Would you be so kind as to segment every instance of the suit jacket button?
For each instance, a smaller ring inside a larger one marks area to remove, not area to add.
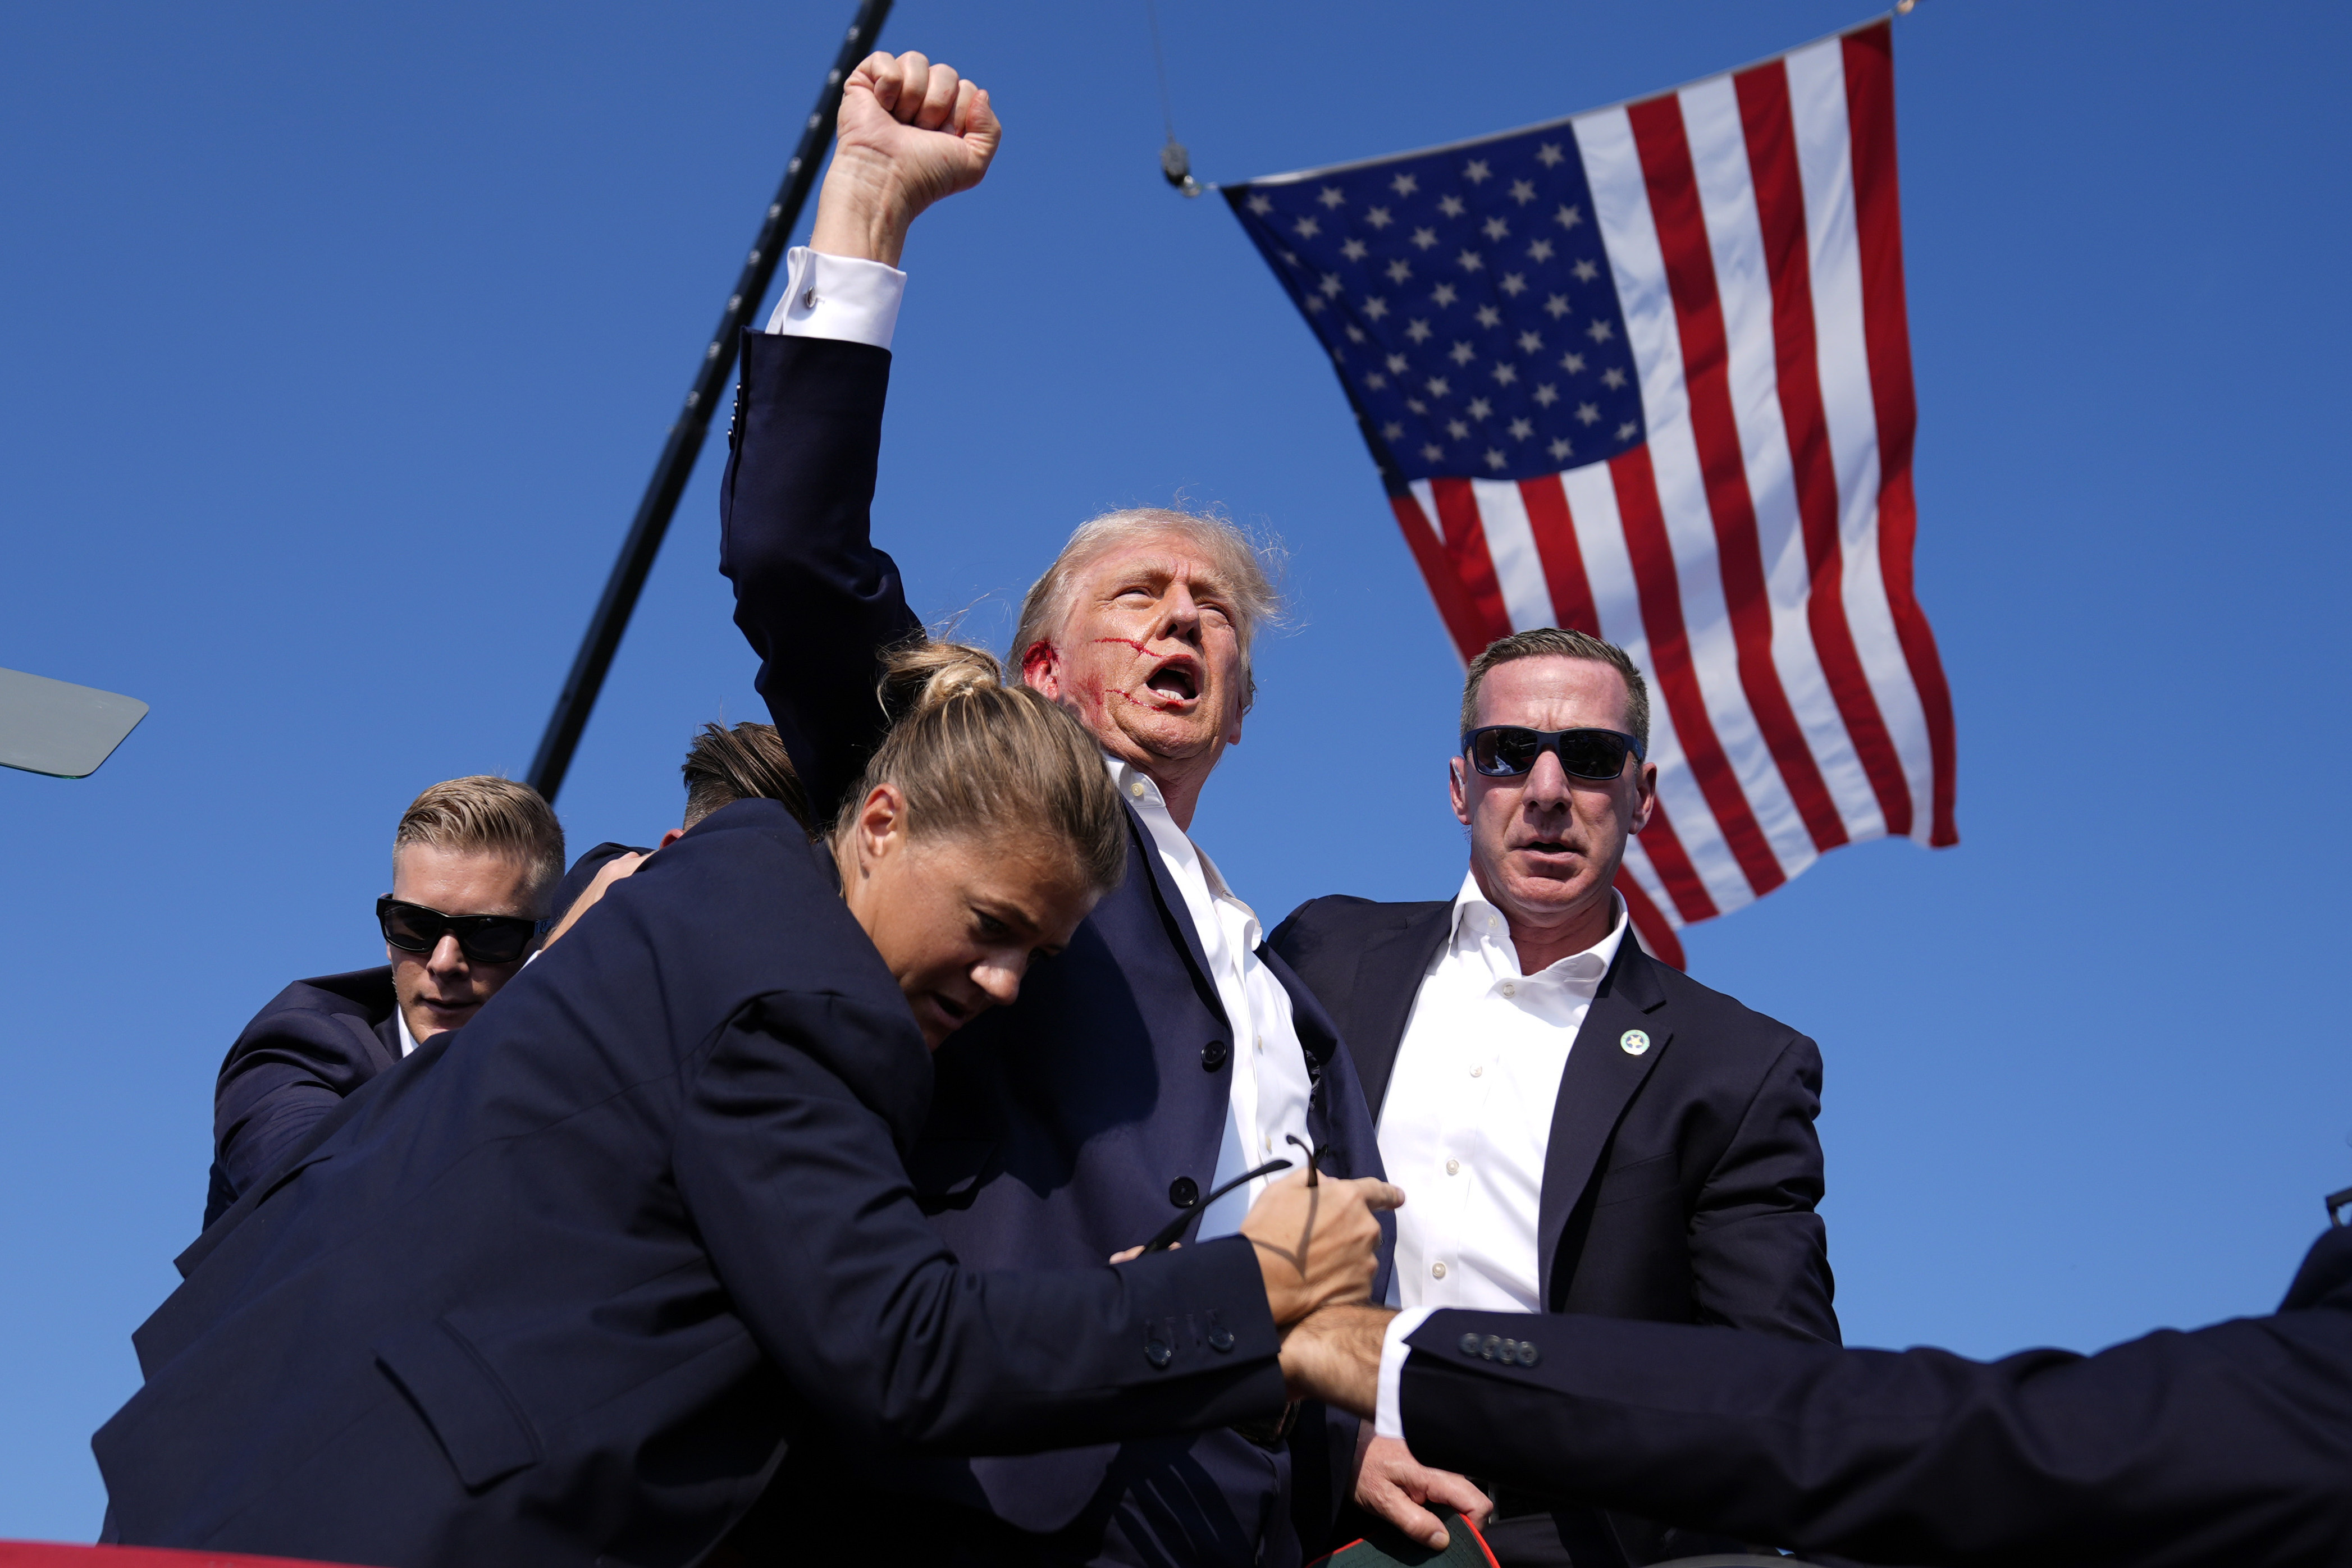
[[[1199,1200],[1199,1187],[1193,1179],[1188,1176],[1181,1176],[1172,1181],[1169,1188],[1169,1198],[1172,1206],[1180,1209],[1191,1209]]]
[[[1205,1071],[1212,1072],[1221,1070],[1228,1059],[1229,1050],[1227,1043],[1221,1040],[1213,1040],[1203,1047],[1201,1055],[1202,1065]]]
[[[1155,1337],[1147,1341],[1144,1351],[1147,1359],[1154,1368],[1165,1369],[1172,1359],[1172,1351],[1170,1345],[1163,1341]]]
[[[1466,1356],[1476,1356],[1480,1354],[1483,1343],[1482,1337],[1475,1333],[1467,1333],[1461,1336],[1458,1347],[1461,1353]]]
[[[1207,1342],[1213,1350],[1219,1353],[1229,1353],[1235,1343],[1235,1337],[1230,1330],[1220,1324],[1213,1327],[1207,1334]]]

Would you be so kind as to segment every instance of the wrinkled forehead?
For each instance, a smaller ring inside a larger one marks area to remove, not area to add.
[[[1554,655],[1540,655],[1509,661],[1488,671],[1477,690],[1477,725],[1517,725],[1546,730],[1583,727],[1627,730],[1629,694],[1622,674],[1613,667],[1599,661]]]
[[[1229,596],[1236,590],[1231,571],[1216,554],[1182,534],[1171,532],[1108,544],[1080,565],[1076,575],[1090,590],[1106,591],[1123,581],[1141,581],[1157,588],[1182,579],[1194,591]]]

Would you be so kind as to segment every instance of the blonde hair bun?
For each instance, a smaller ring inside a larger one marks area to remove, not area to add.
[[[886,711],[896,720],[936,708],[959,697],[1004,687],[1003,668],[997,659],[983,648],[948,641],[929,641],[899,646],[884,653],[880,693]]]
[[[1059,705],[1024,685],[1008,685],[999,661],[984,649],[948,641],[923,641],[884,651],[877,695],[892,723],[855,790],[843,801],[833,831],[844,832],[870,791],[887,782],[903,792],[914,836],[968,835],[1005,847],[1043,842],[1056,846],[1090,887],[1107,893],[1125,877],[1129,822],[1097,741]]]

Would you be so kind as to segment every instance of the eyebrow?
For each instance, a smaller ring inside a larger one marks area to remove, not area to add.
[[[1129,558],[1119,563],[1123,570],[1116,576],[1121,580],[1145,576],[1164,583],[1177,577],[1176,562],[1171,558]],[[1223,599],[1236,599],[1239,591],[1221,570],[1212,564],[1203,566],[1186,579],[1195,591]]]

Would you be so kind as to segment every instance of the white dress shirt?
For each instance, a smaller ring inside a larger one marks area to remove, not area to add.
[[[797,246],[787,252],[785,288],[765,328],[770,334],[813,337],[859,342],[886,350],[891,347],[908,275],[901,270],[871,259],[838,257]]]
[[[397,1024],[401,1055],[403,1059],[414,1052],[418,1043],[406,1022],[404,1013],[396,1001],[394,1014]]]
[[[1214,1171],[1198,1180],[1203,1193],[1274,1157],[1305,1158],[1287,1138],[1307,1142],[1307,1110],[1312,1086],[1286,991],[1256,955],[1262,935],[1255,910],[1235,896],[1213,863],[1175,823],[1156,784],[1127,763],[1106,757],[1110,777],[1144,822],[1163,864],[1181,891],[1232,1031],[1228,1114]],[[768,332],[848,340],[890,349],[908,275],[877,261],[834,256],[796,246],[788,252],[786,290],[768,322]],[[1234,1233],[1267,1178],[1259,1178],[1211,1207],[1198,1223],[1202,1239]]]
[[[1538,1231],[1545,1159],[1562,1076],[1579,1029],[1628,928],[1621,902],[1612,928],[1598,944],[1524,976],[1504,916],[1467,874],[1454,906],[1452,933],[1422,982],[1389,1077],[1378,1140],[1390,1181],[1404,1188],[1410,1200],[1398,1213],[1398,1247],[1391,1305],[1531,1312],[1541,1311]]]
[[[1202,1184],[1203,1193],[1275,1157],[1287,1157],[1296,1168],[1304,1163],[1305,1154],[1286,1141],[1292,1135],[1307,1145],[1307,1112],[1312,1085],[1297,1037],[1289,994],[1257,956],[1262,936],[1254,910],[1234,894],[1213,863],[1173,821],[1157,785],[1129,764],[1106,756],[1111,778],[1146,826],[1162,862],[1181,893],[1233,1033],[1228,1114],[1213,1176]],[[1263,1176],[1212,1205],[1197,1226],[1201,1239],[1235,1233],[1250,1205],[1270,1179]]]

